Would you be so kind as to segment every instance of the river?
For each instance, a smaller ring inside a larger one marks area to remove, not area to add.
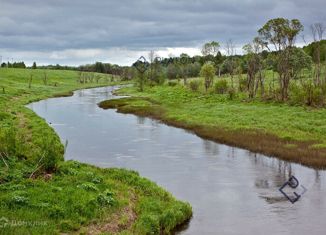
[[[72,97],[53,98],[33,103],[28,105],[35,113],[42,117],[53,127],[60,137],[63,143],[68,139],[68,146],[64,159],[72,159],[102,167],[121,167],[136,170],[143,176],[152,180],[169,191],[177,198],[189,202],[193,208],[193,217],[188,225],[183,228],[178,234],[277,234],[302,234],[317,235],[326,234],[326,171],[319,171],[296,164],[279,160],[245,150],[216,143],[199,137],[185,130],[169,126],[152,119],[139,117],[129,114],[120,114],[113,110],[104,110],[96,106],[98,102],[108,99],[119,98],[111,93],[116,87],[106,87],[75,91]],[[288,179],[290,175],[294,175],[307,190],[297,202],[293,204],[285,199],[278,189]]]

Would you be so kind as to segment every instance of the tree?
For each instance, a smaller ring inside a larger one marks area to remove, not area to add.
[[[299,20],[295,19],[290,20],[282,18],[277,18],[269,20],[260,30],[259,28],[258,32],[261,40],[269,51],[270,49],[268,45],[271,44],[273,45],[276,51],[280,51],[285,50],[290,47],[293,47],[295,42],[296,36],[303,30],[303,26]]]
[[[219,71],[219,75],[220,73],[220,68],[219,63],[221,63],[221,58],[222,56],[219,50],[220,49],[220,45],[219,42],[214,41],[210,41],[212,42],[205,43],[202,48],[201,52],[202,52],[204,58],[203,58],[205,62],[209,61],[213,61],[214,62],[217,67],[218,65]]]
[[[180,67],[181,77],[182,77],[184,81],[184,85],[188,84],[187,83],[188,72],[187,71],[187,66],[189,63],[190,59],[189,55],[185,54],[187,53],[182,53],[180,56]]]
[[[231,85],[233,89],[233,84],[234,84],[233,80],[234,72],[237,67],[237,63],[238,61],[234,58],[235,52],[235,46],[232,40],[230,39],[226,42],[225,46],[225,50],[227,55],[227,59],[224,62],[224,66],[230,75],[231,77]]]
[[[290,76],[294,79],[298,79],[298,75],[300,74],[301,70],[306,69],[310,69],[312,65],[312,59],[309,55],[305,53],[303,49],[299,48],[293,48],[292,51],[291,55],[289,58],[290,71]]]
[[[149,64],[143,56],[141,56],[133,65],[137,70],[138,71],[138,75],[139,89],[142,93],[143,91],[145,80],[145,73],[149,66]]]
[[[295,19],[290,20],[282,18],[276,18],[268,21],[262,28],[258,30],[259,35],[259,39],[264,47],[270,50],[269,45],[273,45],[276,51],[277,68],[277,72],[279,76],[279,80],[281,91],[281,98],[284,102],[288,97],[288,90],[291,79],[293,79],[292,73],[290,72],[292,68],[290,63],[290,59],[293,52],[294,43],[297,36],[303,29],[303,26],[299,20]]]
[[[254,98],[256,94],[256,75],[259,69],[258,68],[260,64],[260,60],[258,56],[258,49],[254,43],[251,43],[244,46],[243,49],[246,55],[245,57],[247,66],[247,89],[249,94],[249,98]]]
[[[37,67],[36,62],[33,62],[32,69],[36,69]]]
[[[212,86],[214,77],[216,72],[216,70],[214,66],[213,62],[207,61],[202,67],[200,73],[201,77],[204,77],[205,83],[205,88],[206,92]]]
[[[264,88],[263,79],[261,69],[262,71],[262,60],[260,54],[262,50],[262,47],[257,38],[255,39],[254,39],[252,43],[245,45],[243,48],[246,54],[245,58],[247,62],[247,89],[249,94],[249,98],[254,98],[258,89],[260,83],[261,87],[262,94],[263,96]],[[260,79],[257,79],[257,74],[259,71],[259,75],[258,78]]]
[[[312,24],[310,27],[312,33],[313,39],[316,45],[316,50],[315,48],[313,56],[316,63],[315,79],[315,83],[318,85],[320,84],[321,66],[321,42],[323,38],[323,34],[325,30],[325,26],[321,23],[314,23],[316,24]]]
[[[93,72],[104,73],[105,71],[105,69],[103,63],[99,62],[96,62],[94,68],[95,66],[95,71]]]
[[[155,56],[156,58],[155,51],[153,50],[151,50],[148,55],[149,59],[149,79],[152,80],[153,80],[153,76],[154,64]]]
[[[203,47],[202,48],[201,53],[202,51],[203,56],[208,56],[210,55],[215,57],[218,53],[219,52],[220,44],[218,42],[214,41],[206,43],[205,43]]]
[[[199,63],[197,62],[189,64],[186,67],[186,72],[188,77],[197,77],[199,75],[201,67]]]

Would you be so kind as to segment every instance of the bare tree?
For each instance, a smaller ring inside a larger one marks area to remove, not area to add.
[[[310,27],[313,39],[316,46],[313,51],[313,56],[316,64],[315,75],[315,81],[316,85],[320,85],[321,81],[320,78],[321,74],[321,70],[320,51],[320,43],[323,38],[323,35],[325,30],[325,26],[321,23],[315,23],[310,26]]]
[[[228,57],[228,59],[224,62],[226,62],[225,64],[229,73],[231,77],[231,85],[232,87],[234,86],[233,75],[234,77],[234,72],[236,68],[236,62],[234,58],[235,52],[235,46],[231,38],[226,42],[225,46],[225,50]]]
[[[260,85],[261,89],[261,96],[264,96],[264,85],[262,71],[262,62],[261,53],[263,49],[263,46],[259,38],[255,38],[252,43],[248,44],[243,47],[244,52],[245,51],[247,59],[247,89],[249,94],[249,98],[254,98],[256,94],[259,87]]]
[[[226,42],[225,47],[225,48],[227,56],[232,56],[234,55],[235,47],[234,43],[233,43],[232,39],[230,39]]]
[[[154,65],[155,59],[157,56],[155,51],[153,50],[151,50],[148,55],[149,59],[150,66],[149,69],[149,77],[152,82],[154,79]]]

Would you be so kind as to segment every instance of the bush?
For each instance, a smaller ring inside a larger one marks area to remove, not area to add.
[[[229,99],[232,100],[235,98],[236,94],[236,92],[234,88],[229,88],[228,91]]]
[[[217,81],[214,86],[214,91],[218,94],[222,94],[226,93],[228,89],[228,85],[226,80],[225,79],[221,79]]]
[[[105,191],[97,196],[97,202],[102,206],[113,206],[115,204],[116,200],[114,198],[114,193],[108,190],[105,190]]]
[[[11,207],[18,206],[23,206],[28,204],[29,203],[29,199],[26,197],[22,195],[18,195],[14,194],[10,199],[9,204]]]
[[[168,86],[172,86],[172,87],[177,85],[178,83],[174,81],[168,81]]]
[[[239,91],[242,92],[246,91],[247,89],[247,80],[244,78],[240,78],[239,81]]]
[[[42,140],[41,144],[41,148],[43,152],[43,154],[39,157],[40,161],[42,159],[41,163],[43,164],[44,170],[49,171],[54,171],[57,167],[58,163],[63,160],[63,152],[64,152],[63,148],[61,144],[56,138],[50,137],[44,137]]]
[[[295,83],[292,83],[290,87],[290,98],[289,100],[290,104],[294,105],[299,104],[305,104],[305,92],[302,87]]]
[[[80,185],[76,186],[79,188],[81,188],[87,191],[98,191],[98,188],[92,183],[87,182],[85,183],[84,183]]]
[[[206,93],[210,87],[213,83],[213,81],[216,71],[215,67],[213,62],[209,61],[202,66],[200,73],[201,77],[204,77],[204,82]]]
[[[50,209],[49,207],[48,213],[49,217],[54,219],[58,219],[63,218],[65,214],[65,210],[59,206],[57,205],[53,205]]]
[[[197,80],[191,80],[189,84],[190,89],[193,91],[198,91],[201,84],[201,82]]]
[[[320,107],[325,105],[326,101],[326,96],[324,92],[323,91],[323,87],[315,86],[313,82],[314,81],[309,80],[302,82],[301,86],[297,84],[292,84],[290,88],[290,104],[294,105],[297,104],[305,104],[309,106],[318,106]]]

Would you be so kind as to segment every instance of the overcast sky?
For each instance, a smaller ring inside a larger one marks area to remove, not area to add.
[[[305,38],[309,40],[309,25],[315,22],[326,22],[326,0],[192,0],[92,0],[0,0],[0,55],[3,61],[10,60],[23,60],[30,64],[33,60],[40,64],[57,64],[76,65],[100,61],[127,65],[132,63],[141,55],[148,55],[147,51],[152,49],[157,50],[160,56],[176,55],[185,52],[191,55],[199,54],[201,45],[205,42],[213,40],[218,41],[223,45],[228,39],[232,39],[238,48],[247,43],[257,34],[257,30],[268,20],[275,17],[298,18],[305,26]],[[237,53],[242,53],[239,48]],[[298,38],[299,43],[303,41]]]

